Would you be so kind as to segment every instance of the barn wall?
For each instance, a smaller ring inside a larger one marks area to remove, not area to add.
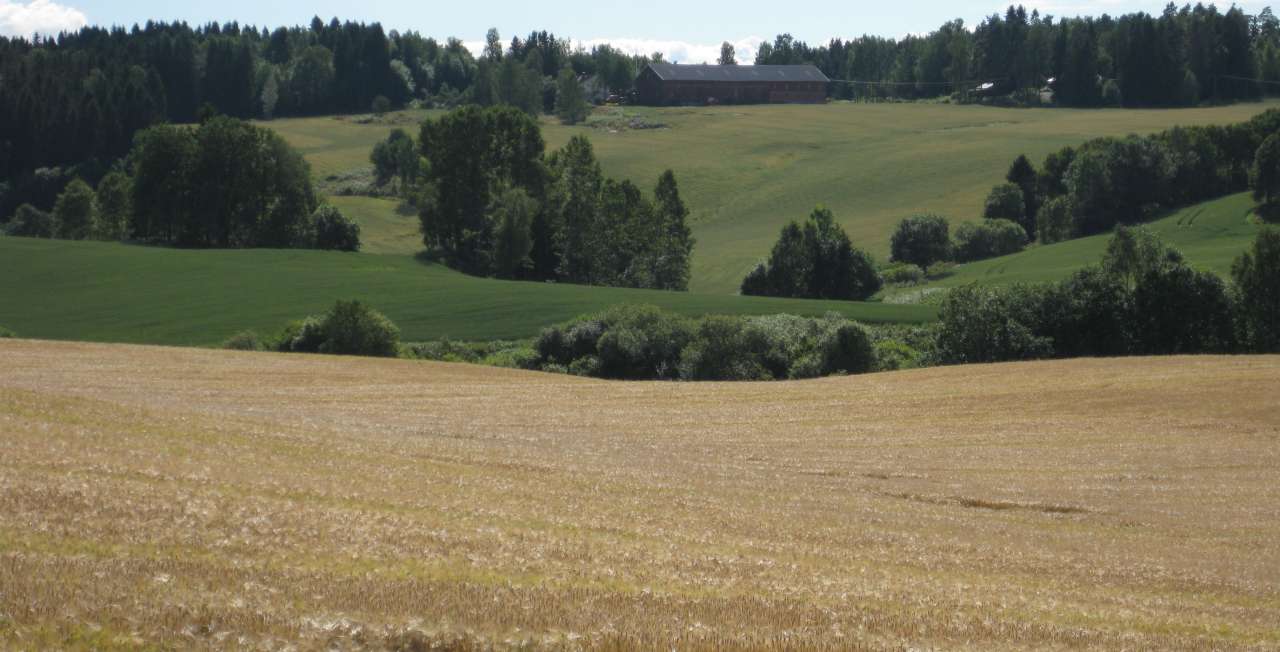
[[[711,99],[724,104],[800,103],[821,103],[826,101],[826,84],[819,82],[715,82],[693,81],[665,81],[658,78],[650,71],[646,70],[637,80],[637,88],[641,103],[651,105],[704,105]]]

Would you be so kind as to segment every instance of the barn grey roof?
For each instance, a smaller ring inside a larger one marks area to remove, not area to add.
[[[667,63],[651,63],[647,66],[661,79],[665,81],[749,82],[769,81],[782,82],[820,82],[825,83],[830,81],[819,69],[812,65],[679,65]]]

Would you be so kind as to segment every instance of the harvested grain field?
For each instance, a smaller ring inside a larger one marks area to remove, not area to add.
[[[468,647],[667,648],[1000,648],[1259,649],[1280,647],[1280,357],[1130,359],[964,367],[776,384],[624,384],[451,364],[11,340],[0,345],[0,648],[251,648]]]

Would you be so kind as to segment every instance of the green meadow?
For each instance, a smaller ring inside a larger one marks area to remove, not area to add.
[[[649,188],[665,168],[673,168],[692,213],[696,238],[691,290],[717,294],[732,294],[753,265],[767,255],[783,223],[804,217],[819,203],[831,208],[857,244],[884,261],[892,228],[901,219],[914,213],[935,212],[959,221],[979,218],[986,195],[1018,154],[1025,153],[1037,164],[1051,151],[1100,136],[1155,132],[1176,125],[1221,124],[1243,121],[1277,104],[1270,102],[1208,108],[1140,110],[1011,109],[940,104],[872,104],[784,105],[695,108],[601,108],[585,126],[565,127],[546,117],[542,127],[549,147],[559,147],[577,133],[590,138],[607,173]],[[368,155],[374,143],[398,126],[416,134],[416,123],[430,114],[423,112],[391,113],[379,123],[361,124],[358,119],[325,117],[266,122],[304,152],[320,179],[369,166]],[[661,129],[631,129],[627,126],[633,116]],[[379,205],[386,214],[394,204],[366,205],[362,221]]]
[[[404,340],[419,341],[447,337],[460,340],[514,339],[535,336],[543,326],[621,303],[649,303],[685,314],[786,314],[821,315],[831,310],[866,322],[923,322],[934,318],[933,308],[869,303],[811,301],[514,282],[475,278],[404,255],[378,255],[296,250],[186,250],[105,243],[0,237],[0,324],[32,338],[185,345],[212,345],[245,328],[272,334],[287,322],[327,310],[337,298],[359,298],[385,313],[401,328]]]

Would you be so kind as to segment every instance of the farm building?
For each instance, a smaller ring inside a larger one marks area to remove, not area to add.
[[[829,79],[813,65],[680,65],[664,63],[651,63],[637,76],[636,85],[640,103],[654,106],[667,105],[719,103],[732,104],[767,103],[820,103],[826,100]]]

